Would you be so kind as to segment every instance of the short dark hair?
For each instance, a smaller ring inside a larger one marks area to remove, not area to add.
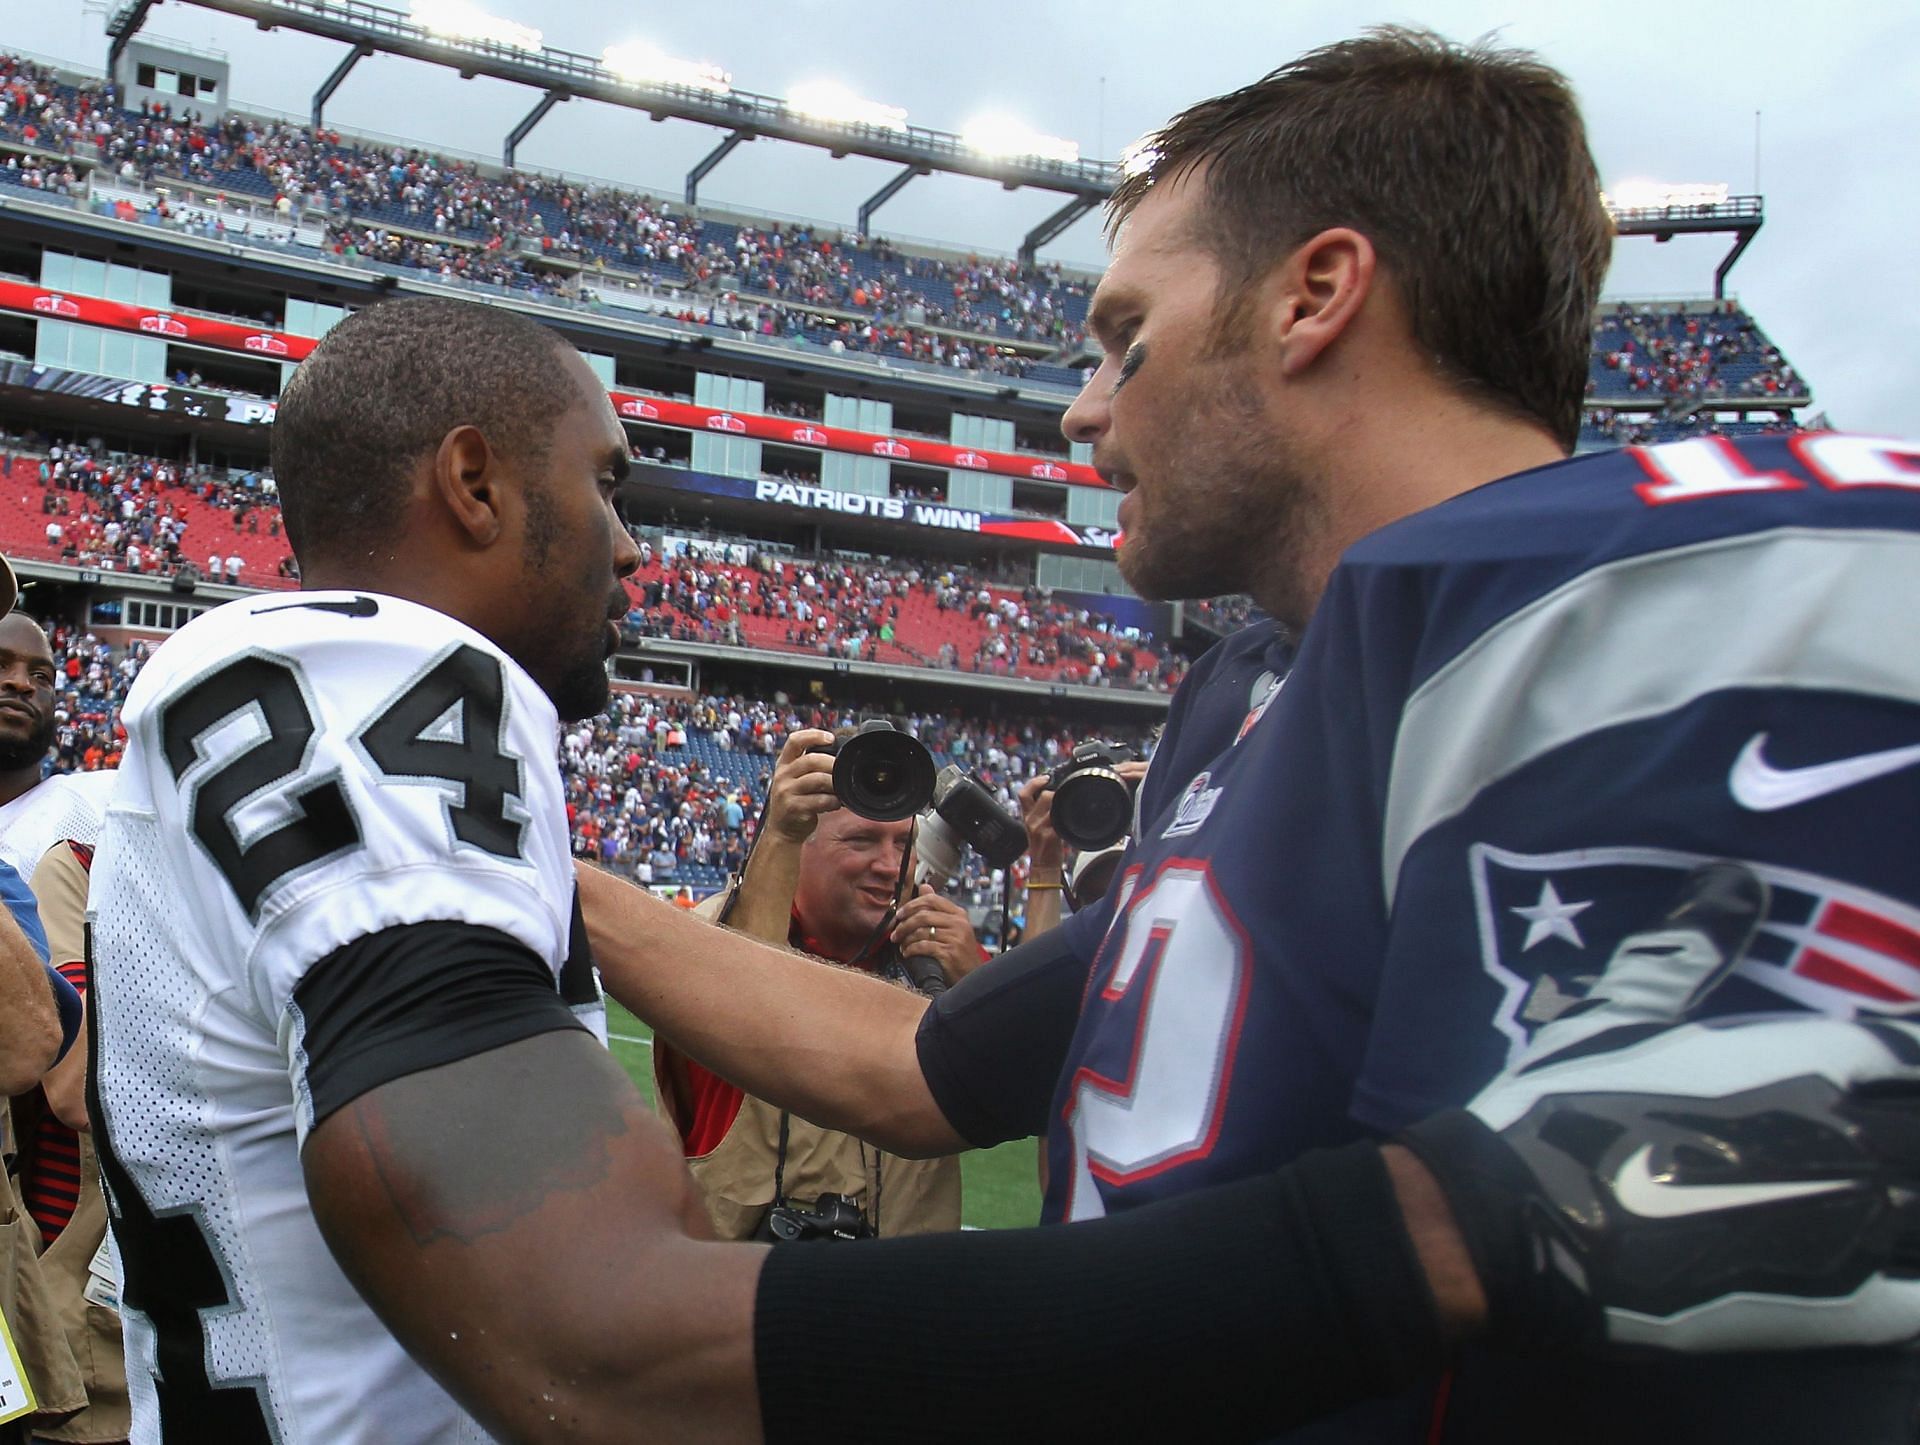
[[[542,466],[556,421],[581,398],[563,363],[567,344],[556,332],[511,310],[450,299],[409,297],[385,301],[355,312],[330,331],[292,376],[280,400],[271,434],[272,462],[290,545],[300,557],[360,555],[388,540],[400,524],[414,466],[458,426],[475,425],[499,452],[532,471]]]
[[[1570,451],[1577,437],[1596,305],[1614,240],[1577,102],[1565,78],[1528,51],[1453,43],[1427,30],[1386,26],[1308,53],[1250,86],[1188,108],[1142,144],[1142,165],[1118,186],[1109,201],[1109,231],[1117,229],[1155,183],[1200,168],[1207,192],[1198,239],[1223,265],[1216,313],[1230,330],[1237,300],[1290,249],[1327,227],[1349,226],[1368,236],[1404,297],[1415,341],[1453,384],[1543,424]]]

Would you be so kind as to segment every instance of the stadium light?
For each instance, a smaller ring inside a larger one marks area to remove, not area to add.
[[[606,47],[602,54],[602,62],[608,71],[620,79],[639,84],[668,84],[724,96],[731,91],[731,75],[719,67],[706,62],[689,61],[669,56],[648,41],[632,40]]]
[[[1065,163],[1078,162],[1081,150],[1076,142],[1036,131],[1017,119],[1002,114],[977,118],[962,129],[961,140],[967,147],[983,155],[1004,158],[1030,157]]]
[[[1123,178],[1130,179],[1150,172],[1160,157],[1159,132],[1149,132],[1125,147],[1118,160],[1117,167]]]
[[[791,88],[785,99],[786,108],[791,112],[819,121],[897,131],[906,130],[907,111],[903,108],[861,98],[841,83],[833,81],[803,82]]]
[[[1729,186],[1724,183],[1670,183],[1644,179],[1629,179],[1620,182],[1610,191],[1602,192],[1603,203],[1612,208],[1621,210],[1666,209],[1684,207],[1717,206],[1725,203],[1729,196]]]
[[[543,36],[540,30],[485,13],[468,0],[410,0],[410,17],[431,33],[444,38],[491,43],[528,52],[539,52],[543,47]]]

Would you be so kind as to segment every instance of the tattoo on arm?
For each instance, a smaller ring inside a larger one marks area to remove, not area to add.
[[[463,1244],[508,1229],[558,1195],[590,1190],[606,1178],[612,1166],[612,1149],[628,1128],[617,1094],[583,1091],[535,1119],[529,1111],[494,1108],[457,1086],[458,1065],[402,1078],[346,1106],[388,1202],[417,1246],[446,1238]],[[503,1049],[500,1070],[489,1083],[503,1096],[525,1101],[545,1096],[529,1057],[507,1058],[513,1051]]]

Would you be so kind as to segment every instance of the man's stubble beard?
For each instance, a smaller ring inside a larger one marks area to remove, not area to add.
[[[0,772],[13,772],[43,761],[52,748],[56,727],[55,720],[50,716],[45,719],[26,737],[16,742],[0,739]]]
[[[1221,380],[1195,400],[1187,430],[1194,439],[1169,467],[1184,474],[1169,497],[1157,497],[1153,527],[1145,529],[1144,546],[1122,545],[1117,560],[1124,579],[1141,597],[1151,600],[1193,599],[1250,592],[1265,610],[1298,632],[1313,609],[1325,577],[1309,575],[1308,556],[1324,510],[1314,487],[1293,463],[1289,445],[1267,415],[1258,392],[1242,370],[1221,369]]]

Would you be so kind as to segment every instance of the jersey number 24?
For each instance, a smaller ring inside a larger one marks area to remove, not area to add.
[[[305,776],[313,761],[316,726],[304,673],[292,659],[254,652],[195,682],[165,706],[160,725],[163,751],[177,783],[205,758],[210,737],[237,724],[251,727],[253,742],[192,780],[184,798],[191,828],[249,916],[257,917],[261,899],[282,877],[360,846],[363,838],[337,775]],[[448,821],[455,841],[504,857],[518,857],[527,820],[516,805],[522,788],[520,763],[501,747],[505,681],[499,660],[462,643],[429,668],[356,735],[358,746],[385,778],[443,787]],[[300,782],[278,794],[281,821],[243,833],[235,813],[295,778]]]

